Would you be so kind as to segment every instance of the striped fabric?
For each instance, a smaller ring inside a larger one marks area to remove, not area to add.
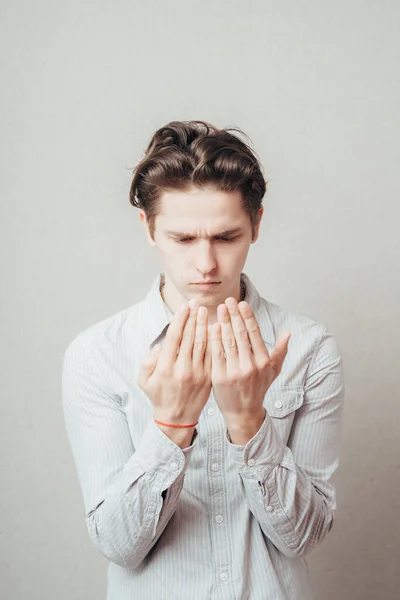
[[[305,556],[309,550],[319,544],[332,527],[336,497],[331,478],[337,467],[343,394],[341,360],[335,341],[324,327],[304,317],[293,314],[262,299],[246,274],[241,274],[246,286],[246,299],[252,306],[268,349],[272,350],[277,336],[284,330],[292,331],[288,354],[281,373],[265,396],[267,416],[258,433],[245,447],[235,446],[228,441],[223,420],[212,393],[201,416],[192,446],[182,451],[153,423],[151,403],[136,383],[141,362],[156,339],[162,339],[172,316],[161,299],[159,288],[162,275],[158,276],[144,300],[80,333],[65,351],[63,370],[63,405],[67,432],[82,489],[87,526],[92,542],[109,561],[107,600],[308,600],[312,598]]]

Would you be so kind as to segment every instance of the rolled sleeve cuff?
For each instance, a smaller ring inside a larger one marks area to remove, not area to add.
[[[152,419],[149,424],[142,437],[139,445],[134,454],[126,463],[123,470],[128,476],[139,469],[144,473],[154,472],[154,478],[167,486],[171,485],[179,476],[185,472],[189,464],[192,452],[194,448],[197,436],[197,430],[194,434],[192,445],[184,449],[180,448],[161,431]]]
[[[244,446],[235,445],[231,443],[227,434],[228,446],[228,450],[233,458],[239,473],[244,477],[264,481],[275,467],[279,465],[283,459],[285,448],[278,436],[271,418],[267,413],[263,423],[259,430],[251,440]]]

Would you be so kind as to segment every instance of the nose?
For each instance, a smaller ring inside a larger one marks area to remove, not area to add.
[[[197,270],[203,275],[211,273],[215,270],[217,264],[215,252],[212,245],[209,241],[202,240],[202,244],[201,242],[196,249],[196,253],[195,262]]]

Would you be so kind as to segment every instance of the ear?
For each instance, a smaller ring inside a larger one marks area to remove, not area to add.
[[[259,230],[261,222],[262,216],[263,216],[264,208],[261,206],[258,212],[257,219],[257,221],[254,228],[254,233],[253,238],[251,243],[255,243],[257,241],[259,234]]]
[[[149,225],[147,219],[146,215],[143,209],[139,209],[139,216],[140,220],[143,224],[145,229],[146,235],[148,241],[151,246],[156,246],[156,244],[150,233]]]

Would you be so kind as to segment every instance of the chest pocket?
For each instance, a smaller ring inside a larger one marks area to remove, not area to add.
[[[304,399],[304,392],[302,388],[283,387],[283,386],[268,390],[263,403],[270,417],[272,417],[276,431],[284,444],[286,445],[288,440],[295,416],[295,411],[302,406]]]

